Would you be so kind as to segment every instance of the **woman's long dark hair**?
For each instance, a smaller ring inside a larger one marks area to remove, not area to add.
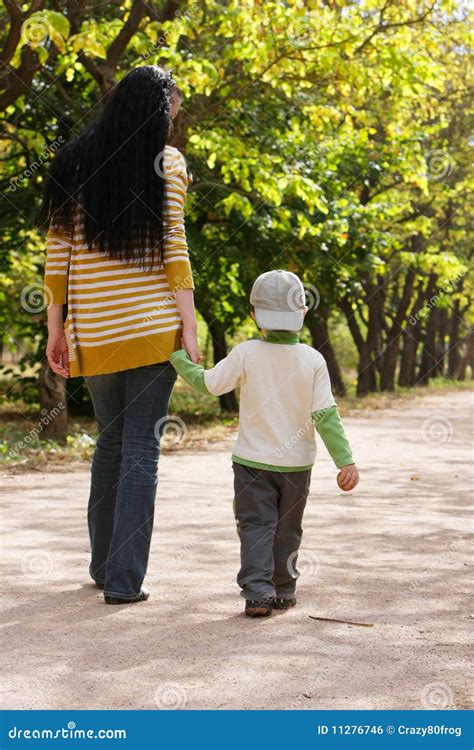
[[[113,90],[101,115],[59,151],[50,168],[43,201],[36,220],[37,226],[44,230],[53,224],[71,232],[78,209],[83,215],[85,239],[90,249],[94,246],[98,251],[119,259],[134,260],[147,267],[152,267],[155,256],[162,257],[164,179],[162,171],[162,156],[170,131],[170,102],[171,94],[176,85],[168,72],[157,66],[142,66],[130,71]]]

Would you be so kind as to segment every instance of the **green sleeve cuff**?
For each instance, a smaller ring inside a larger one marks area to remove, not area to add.
[[[178,373],[188,384],[201,393],[205,395],[211,395],[205,384],[205,380],[204,376],[205,370],[201,365],[193,363],[184,348],[173,353],[170,357],[170,362]]]
[[[354,463],[349,443],[345,434],[344,428],[341,421],[337,406],[335,405],[312,413],[312,418],[316,429],[323,441],[331,457],[338,468]]]

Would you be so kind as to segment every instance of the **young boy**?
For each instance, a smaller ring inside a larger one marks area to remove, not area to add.
[[[241,545],[241,567],[237,579],[246,602],[245,613],[250,616],[269,616],[274,609],[288,609],[296,604],[296,561],[302,535],[301,527],[316,451],[314,426],[322,438],[335,464],[340,470],[337,479],[339,486],[347,492],[358,484],[358,475],[332,393],[327,367],[323,356],[312,347],[299,343],[298,338],[307,311],[303,285],[295,274],[280,269],[262,274],[254,283],[250,298],[252,314],[263,335],[263,340],[248,340],[235,347],[227,357],[208,370],[192,362],[183,349],[172,354],[171,361],[178,373],[191,385],[202,393],[218,396],[240,386],[239,432],[233,455],[235,498],[235,513]]]

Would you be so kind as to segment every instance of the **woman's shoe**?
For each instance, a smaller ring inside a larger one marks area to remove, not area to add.
[[[256,617],[266,617],[272,615],[272,603],[268,601],[246,600],[245,613],[247,616]]]
[[[104,596],[105,603],[113,605],[120,605],[141,602],[148,600],[150,591],[146,588],[142,588],[138,596],[134,598],[130,599],[125,599],[118,597],[110,596],[106,594]]]

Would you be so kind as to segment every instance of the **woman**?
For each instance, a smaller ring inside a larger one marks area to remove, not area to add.
[[[90,391],[100,432],[93,460],[88,516],[91,547],[90,573],[109,605],[145,601],[150,594],[142,585],[146,571],[153,524],[160,439],[176,374],[168,359],[182,341],[193,362],[200,361],[193,296],[193,281],[184,229],[183,208],[188,180],[183,155],[167,145],[171,122],[181,106],[181,94],[169,73],[158,66],[143,66],[129,72],[114,89],[101,116],[59,152],[51,168],[37,224],[48,227],[45,291],[49,303],[47,357],[53,371],[65,377],[83,375]],[[63,325],[63,306],[67,303],[67,318]]]

